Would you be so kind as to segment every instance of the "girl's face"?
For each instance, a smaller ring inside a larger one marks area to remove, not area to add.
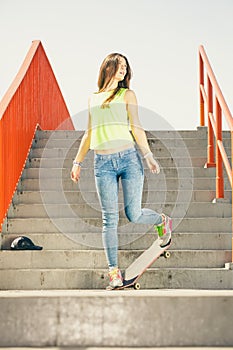
[[[124,78],[127,72],[127,65],[126,61],[123,57],[119,57],[119,64],[118,69],[115,75],[115,79],[119,81],[125,80],[124,79]]]

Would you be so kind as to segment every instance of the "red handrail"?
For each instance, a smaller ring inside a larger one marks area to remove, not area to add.
[[[40,41],[33,41],[24,61],[16,77],[0,103],[0,205],[0,230],[10,204],[18,182],[22,173],[35,132],[37,128],[50,130],[61,129],[74,129],[74,127],[68,110],[54,74],[43,47]]]
[[[224,187],[223,164],[224,164],[232,189],[233,183],[233,171],[222,141],[222,115],[224,115],[230,130],[231,136],[231,158],[233,161],[233,118],[222,93],[212,69],[209,61],[203,46],[199,46],[199,82],[200,104],[200,125],[205,127],[205,113],[208,120],[208,139],[207,162],[205,167],[216,167],[216,198],[224,198]],[[233,190],[232,192],[232,263],[233,261]],[[215,147],[214,144],[214,135],[215,137]],[[214,152],[214,147],[216,148],[216,152]],[[206,81],[205,78],[205,73],[206,75]]]

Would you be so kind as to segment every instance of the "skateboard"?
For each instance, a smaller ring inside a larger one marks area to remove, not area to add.
[[[154,243],[135,260],[125,271],[123,280],[123,284],[122,286],[113,288],[112,290],[118,290],[128,288],[133,288],[137,290],[141,289],[140,288],[140,283],[137,283],[139,279],[146,270],[161,256],[162,256],[167,259],[170,258],[171,253],[166,250],[171,246],[171,239],[169,242],[165,247],[160,247],[161,242],[162,241],[158,238],[159,239],[156,239]]]

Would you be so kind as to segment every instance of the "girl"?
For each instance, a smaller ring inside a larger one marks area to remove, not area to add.
[[[112,53],[105,58],[100,68],[98,82],[98,92],[92,94],[89,99],[89,116],[88,127],[81,141],[80,146],[74,161],[71,173],[71,179],[76,182],[80,179],[82,163],[89,149],[95,150],[94,166],[95,182],[101,207],[103,227],[102,231],[103,243],[108,263],[110,280],[108,288],[113,289],[123,284],[123,279],[118,264],[118,236],[117,231],[119,215],[118,204],[118,191],[119,179],[121,178],[124,200],[125,213],[129,221],[134,223],[155,225],[161,240],[161,247],[170,244],[171,238],[171,219],[164,214],[159,214],[151,209],[141,208],[141,203],[144,178],[144,171],[140,155],[135,147],[136,143],[151,172],[155,174],[160,173],[160,168],[151,151],[144,131],[139,121],[137,100],[134,91],[130,90],[131,68],[126,57],[118,53]]]

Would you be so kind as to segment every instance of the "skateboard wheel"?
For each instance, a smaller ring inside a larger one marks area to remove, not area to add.
[[[169,251],[165,251],[164,253],[164,257],[167,259],[168,258],[170,258],[171,254]]]
[[[140,284],[139,283],[135,283],[134,285],[134,289],[137,290],[141,289],[140,288]]]

